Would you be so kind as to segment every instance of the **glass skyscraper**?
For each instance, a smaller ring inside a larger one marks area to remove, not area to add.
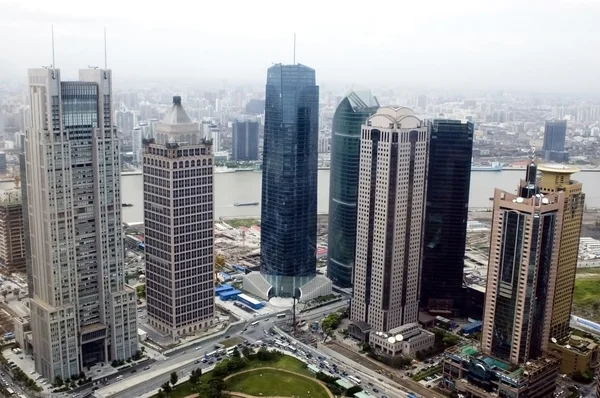
[[[558,120],[554,121],[545,121],[545,127],[543,148],[544,154],[544,160],[549,161],[564,162],[568,160],[568,152],[565,151],[565,145],[567,126],[566,120]]]
[[[434,120],[432,124],[428,173],[425,225],[420,300],[420,306],[434,312],[458,315],[462,306],[462,288],[468,212],[474,125],[470,122],[463,122],[455,120]]]
[[[376,98],[372,96],[370,92],[352,92],[342,100],[334,113],[332,131],[329,209],[328,259],[327,263],[328,277],[337,285],[341,287],[351,287],[355,257],[356,234],[357,197],[358,191],[361,129],[366,120],[378,110],[379,104]]]
[[[232,142],[232,159],[238,161],[243,161],[258,160],[259,156],[259,121],[246,120],[244,121],[236,121],[233,123]]]
[[[316,273],[317,173],[318,111],[319,89],[315,82],[315,71],[303,65],[287,65],[277,64],[268,69],[266,92],[261,208],[261,274],[272,287],[268,295],[288,297],[294,294],[295,290],[310,281]]]

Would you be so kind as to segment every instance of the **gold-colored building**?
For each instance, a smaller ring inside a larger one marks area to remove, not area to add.
[[[600,359],[599,355],[600,347],[594,340],[587,338],[573,335],[560,341],[550,342],[549,346],[549,350],[557,354],[561,357],[561,365],[559,370],[561,374],[571,375],[576,372],[584,373],[589,370],[593,371],[599,365]]]
[[[557,240],[560,244],[556,284],[551,322],[550,336],[560,341],[569,336],[569,325],[573,296],[582,219],[584,209],[585,195],[582,191],[582,183],[571,179],[572,174],[579,172],[577,168],[570,166],[558,164],[537,165],[540,173],[539,189],[543,194],[564,192],[563,218],[561,235]]]

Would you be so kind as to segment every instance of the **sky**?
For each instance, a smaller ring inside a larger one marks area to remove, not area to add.
[[[600,0],[420,0],[416,1],[382,0],[372,2],[361,0],[260,0],[256,1],[236,0],[173,1],[107,0],[88,2],[69,0],[0,0],[0,78],[25,79],[27,68],[52,64],[51,26],[54,25],[56,67],[61,68],[63,77],[75,78],[78,68],[104,65],[103,28],[107,30],[107,66],[112,69],[116,85],[120,81],[158,82],[181,81],[238,84],[264,84],[267,69],[273,63],[293,63],[293,37],[296,32],[296,61],[314,68],[320,85],[358,85],[382,88],[408,87],[577,93],[592,93],[600,91]]]

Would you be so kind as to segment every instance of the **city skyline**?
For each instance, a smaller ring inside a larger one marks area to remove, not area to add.
[[[596,55],[580,48],[593,48],[598,29],[594,22],[600,14],[600,5],[590,1],[532,1],[525,4],[512,0],[487,5],[471,0],[449,3],[439,0],[401,5],[385,1],[380,6],[391,12],[427,16],[429,24],[423,24],[417,19],[403,22],[401,27],[384,26],[382,31],[363,34],[350,42],[339,21],[361,20],[361,9],[342,8],[316,2],[305,5],[289,18],[274,19],[268,29],[247,23],[253,17],[276,14],[274,3],[262,11],[242,2],[231,5],[239,11],[234,16],[227,12],[229,24],[223,26],[219,15],[228,11],[222,3],[206,3],[203,13],[217,17],[204,19],[202,24],[186,23],[195,19],[194,13],[185,14],[168,8],[159,11],[149,7],[132,7],[110,0],[105,2],[102,10],[82,10],[65,0],[50,4],[37,0],[24,4],[10,2],[6,4],[0,24],[0,34],[11,38],[0,58],[0,71],[3,76],[21,79],[26,66],[52,64],[51,27],[54,23],[56,65],[63,68],[65,76],[70,76],[77,64],[104,65],[103,28],[107,27],[109,67],[120,70],[120,81],[139,78],[151,80],[172,76],[188,79],[227,80],[239,82],[260,83],[264,65],[275,62],[291,62],[294,56],[293,33],[297,32],[296,61],[311,65],[320,72],[320,82],[330,84],[358,82],[367,86],[401,86],[476,89],[527,90],[546,92],[594,92],[599,88],[591,77],[600,63]],[[384,56],[386,46],[381,37],[402,43],[403,57],[386,57],[388,63],[377,65],[360,55],[367,51],[373,56]],[[179,40],[169,45],[170,57],[155,57],[153,49],[174,33]],[[204,62],[206,54],[222,53],[225,49],[225,57],[211,57],[211,63]],[[137,24],[129,21],[128,15],[136,15]],[[408,63],[402,62],[407,56],[418,61]],[[551,64],[553,68],[539,68],[540,64]],[[155,68],[139,67],[151,62]],[[439,59],[444,59],[444,67],[439,69]],[[566,24],[572,29],[555,29]],[[576,63],[569,62],[573,57],[582,60]],[[327,16],[338,15],[333,21]]]

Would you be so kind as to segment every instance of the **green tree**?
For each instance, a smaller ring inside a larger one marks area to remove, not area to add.
[[[202,370],[199,368],[192,370],[189,380],[192,385],[198,384],[198,383],[202,374]]]
[[[167,395],[168,394],[172,391],[172,389],[170,384],[167,380],[167,382],[163,383],[163,385],[161,385],[161,387]]]
[[[208,382],[209,386],[210,398],[218,398],[220,397],[225,385],[225,383],[223,379],[219,377],[214,377]]]
[[[178,377],[177,372],[172,372],[170,375],[170,382],[174,387],[178,380]]]
[[[241,356],[241,355],[237,347],[235,348],[234,349],[232,355],[233,358],[240,358]]]
[[[252,355],[252,351],[249,347],[245,346],[243,347],[242,348],[241,352],[243,356],[243,357],[248,358]]]
[[[226,375],[229,371],[228,364],[229,361],[222,361],[218,363],[217,363],[214,368],[212,372],[214,377],[218,377]]]
[[[63,380],[62,380],[61,376],[57,375],[55,378],[55,386],[60,387],[64,384]]]
[[[347,391],[343,394],[347,397],[354,397],[354,395],[363,390],[362,389],[360,386],[353,386],[346,390]]]
[[[163,390],[161,389],[159,389],[157,394],[157,398],[165,398],[166,396]]]

